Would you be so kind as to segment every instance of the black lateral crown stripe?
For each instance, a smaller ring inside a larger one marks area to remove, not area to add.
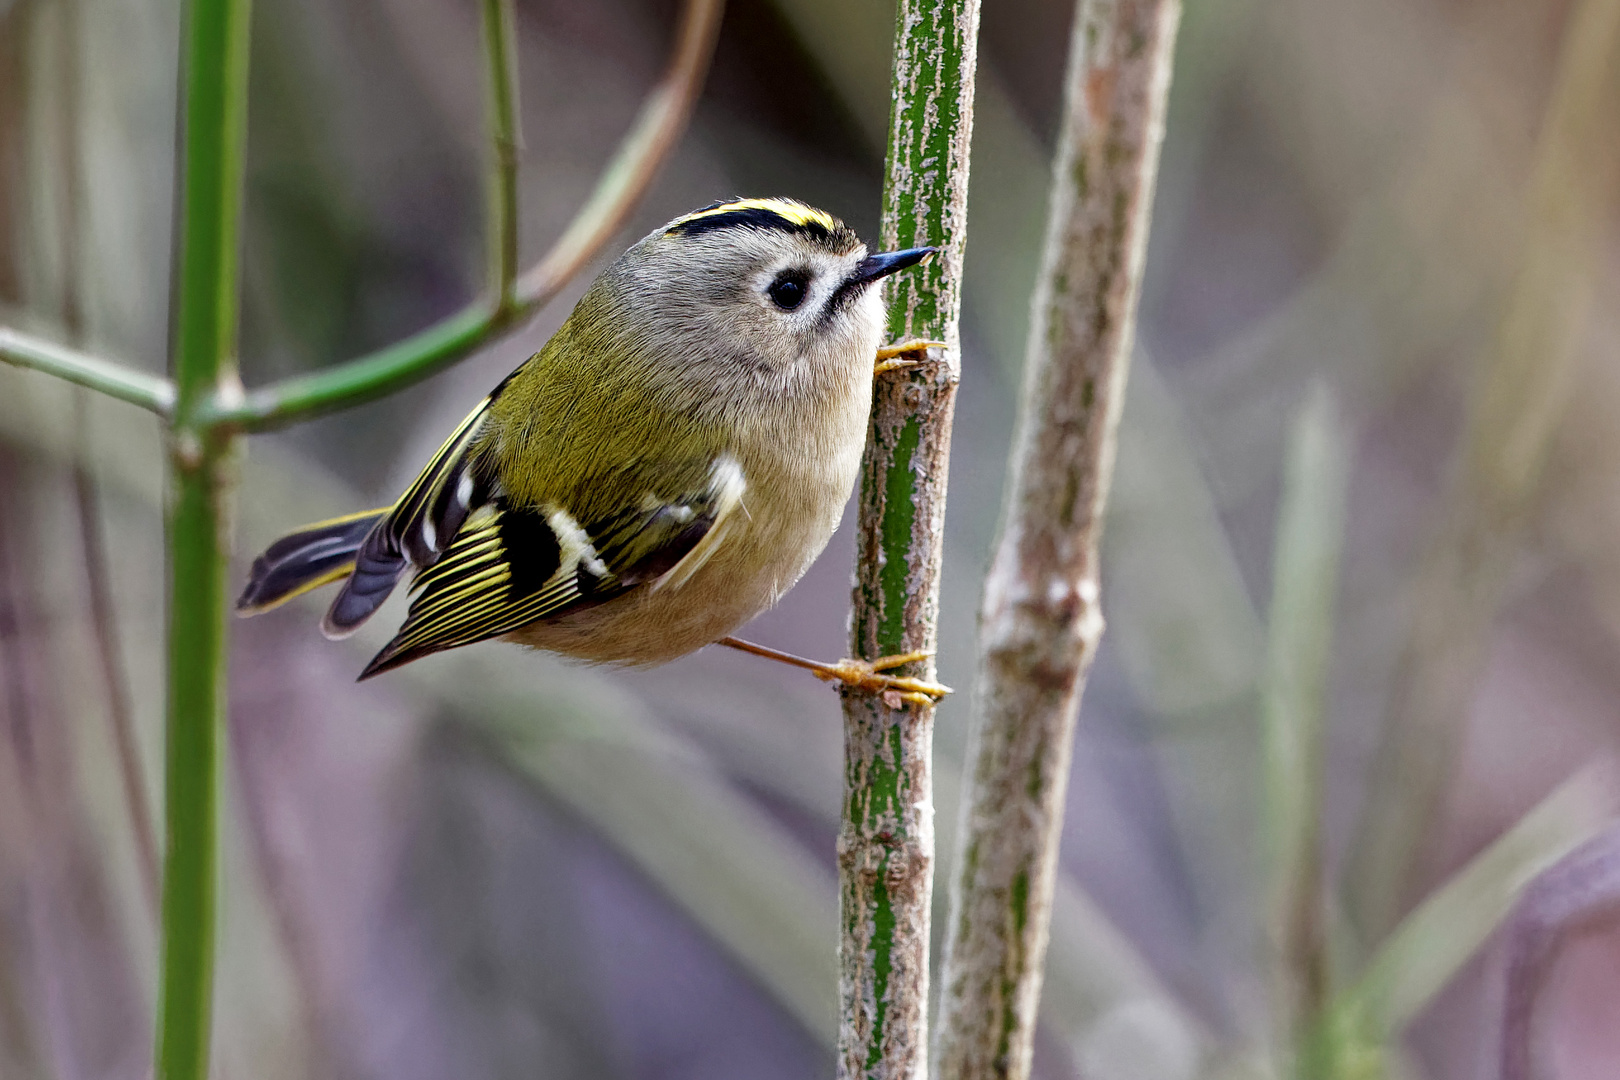
[[[820,221],[796,222],[768,209],[757,207],[747,207],[722,213],[696,212],[702,215],[680,223],[669,230],[669,234],[692,235],[732,228],[750,228],[783,231],[807,235],[818,241],[828,241],[832,234]]]

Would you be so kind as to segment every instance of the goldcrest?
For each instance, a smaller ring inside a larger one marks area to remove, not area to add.
[[[364,667],[362,680],[438,651],[497,637],[589,661],[637,665],[659,664],[715,642],[772,605],[802,576],[835,531],[859,470],[884,319],[877,282],[932,255],[930,247],[870,255],[851,228],[824,212],[784,198],[715,203],[679,218],[641,239],[601,273],[554,336],[473,409],[394,506],[308,526],[276,542],[257,558],[237,607],[243,615],[263,611],[324,583],[343,582],[321,625],[329,637],[347,636],[376,611],[404,575],[411,574],[409,612],[395,637]]]

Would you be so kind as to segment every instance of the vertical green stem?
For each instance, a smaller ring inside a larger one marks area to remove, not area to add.
[[[977,0],[935,3],[901,0],[895,51],[895,90],[882,227],[884,249],[935,245],[941,254],[927,266],[893,279],[889,300],[890,337],[944,341],[944,359],[878,382],[862,475],[852,638],[855,654],[867,658],[935,648],[948,452],[959,361],[958,323],[979,6]],[[845,692],[845,796],[839,844],[841,911],[839,1077],[922,1078],[926,1074],[929,920],[934,856],[931,783],[932,709]],[[932,680],[932,656],[903,672]]]
[[[217,869],[218,778],[224,697],[226,544],[223,536],[222,503],[226,493],[218,455],[210,451],[201,465],[177,470],[168,523],[170,593],[166,799],[167,846],[164,873],[162,936],[162,978],[157,1047],[158,1077],[162,1080],[198,1080],[206,1074],[210,1038]]]
[[[202,1080],[209,1062],[217,883],[218,791],[225,696],[228,530],[233,434],[196,424],[197,413],[219,391],[240,393],[235,364],[241,188],[243,178],[249,26],[249,0],[194,0],[186,7],[182,45],[182,121],[172,373],[177,393],[170,439],[172,486],[168,516],[169,589],[166,814],[167,841],[163,890],[161,993],[156,1044],[157,1080]]]
[[[1327,903],[1321,842],[1326,699],[1350,452],[1329,391],[1319,384],[1308,399],[1295,427],[1286,462],[1275,544],[1267,674],[1262,712],[1262,741],[1265,782],[1263,837],[1268,879],[1268,956],[1277,1047],[1296,1056],[1291,1074],[1300,1077],[1330,1076],[1326,1064],[1303,1040],[1325,1009],[1331,989],[1326,937]]]

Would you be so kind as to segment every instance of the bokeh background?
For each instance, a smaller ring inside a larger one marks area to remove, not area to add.
[[[1445,878],[1572,775],[1590,818],[1620,806],[1620,302],[1617,51],[1571,48],[1572,25],[1608,0],[1189,0],[1182,32],[1105,554],[1107,636],[1085,699],[1071,788],[1036,1075],[1111,1080],[1265,1075],[1260,715],[1275,526],[1289,429],[1315,386],[1330,395],[1350,476],[1327,711],[1326,852],[1352,968],[1380,919],[1358,906],[1367,809],[1402,808],[1391,833],[1417,860],[1397,911]],[[593,671],[487,644],[359,686],[352,679],[377,641],[324,642],[311,603],[234,625],[217,1069],[220,1078],[796,1078],[828,1075],[834,1037],[839,716],[835,694],[806,676],[712,649],[653,672]],[[146,1076],[157,937],[133,812],[156,800],[161,770],[162,445],[147,415],[0,366],[0,1078],[81,1080]],[[241,367],[248,384],[319,367],[395,340],[462,306],[483,279],[484,146],[478,8],[466,0],[277,0],[254,10]],[[0,319],[157,370],[166,350],[178,5],[170,0],[0,0]],[[999,511],[1072,7],[1058,0],[1006,0],[984,8],[965,291],[964,372],[952,462],[940,671],[961,691],[973,680],[974,610]],[[893,6],[880,0],[733,0],[692,129],[608,254],[681,211],[729,194],[785,194],[829,208],[872,237],[879,205]],[[666,0],[519,0],[524,259],[537,258],[579,205],[661,67],[678,11]],[[560,324],[585,277],[517,334],[397,397],[247,443],[236,532],[241,560],[291,525],[391,499],[464,412]],[[1548,983],[1540,1030],[1567,1077],[1614,1077],[1620,1061],[1620,931],[1576,940]],[[1454,1080],[1492,1075],[1496,968],[1488,948],[1420,1016],[1396,1074]],[[843,651],[853,548],[846,530],[781,606],[746,631],[754,640],[830,659]],[[949,859],[969,695],[938,711],[940,856]],[[136,755],[120,761],[116,717],[133,724]]]

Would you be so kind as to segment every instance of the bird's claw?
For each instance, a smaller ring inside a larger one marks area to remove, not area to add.
[[[919,339],[911,339],[898,343],[881,347],[877,350],[874,374],[880,375],[890,371],[914,368],[928,360],[928,350],[936,348],[942,349],[946,347],[944,342]]]
[[[845,659],[818,669],[813,674],[825,681],[842,683],[851,688],[880,695],[889,707],[897,708],[903,703],[930,707],[952,692],[950,687],[915,678],[882,674],[886,670],[924,659],[931,655],[926,650],[878,658],[874,660]]]

